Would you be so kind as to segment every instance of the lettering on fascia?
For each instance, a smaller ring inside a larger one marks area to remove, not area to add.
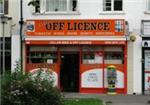
[[[106,31],[110,30],[110,22],[77,22],[71,23],[69,22],[65,24],[64,22],[52,22],[54,23],[49,22],[44,26],[46,26],[46,30],[60,30],[58,31],[66,29],[67,30],[71,31],[78,30],[83,31],[81,30],[85,31],[96,30]]]

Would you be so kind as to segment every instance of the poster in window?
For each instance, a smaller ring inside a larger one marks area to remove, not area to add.
[[[102,74],[103,76],[102,69],[92,69],[87,71],[83,73],[82,72],[81,79],[81,87],[84,88],[99,88],[103,87],[103,78]]]
[[[145,73],[145,91],[149,91],[150,93],[150,73]]]
[[[47,63],[49,64],[53,64],[53,59],[47,59]]]
[[[103,64],[101,63],[103,63],[103,59],[101,55],[97,54],[95,54],[95,63]]]

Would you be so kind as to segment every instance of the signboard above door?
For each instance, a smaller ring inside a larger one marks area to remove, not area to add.
[[[26,23],[26,35],[29,36],[90,36],[88,35],[97,36],[124,36],[125,25],[125,21],[122,19],[109,19],[111,20],[105,19],[102,20],[98,19],[89,20],[85,19],[80,19],[78,20],[27,20]]]

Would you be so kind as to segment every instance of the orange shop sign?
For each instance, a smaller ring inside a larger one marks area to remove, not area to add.
[[[102,20],[98,19],[92,20],[85,20],[80,19],[82,20],[27,20],[26,31],[26,35],[31,36],[55,36],[72,35],[70,36],[75,35],[73,36],[79,35],[86,36],[90,35],[101,36],[122,36],[124,35],[125,25],[125,21],[122,19],[118,19]]]

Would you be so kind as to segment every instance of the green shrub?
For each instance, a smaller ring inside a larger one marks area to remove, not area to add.
[[[40,76],[40,72],[33,80],[33,77],[29,74],[23,74],[22,72],[18,71],[11,74],[6,74],[1,80],[1,105],[63,105],[63,100],[62,96],[57,88],[53,87],[53,82],[45,79],[41,79]]]

